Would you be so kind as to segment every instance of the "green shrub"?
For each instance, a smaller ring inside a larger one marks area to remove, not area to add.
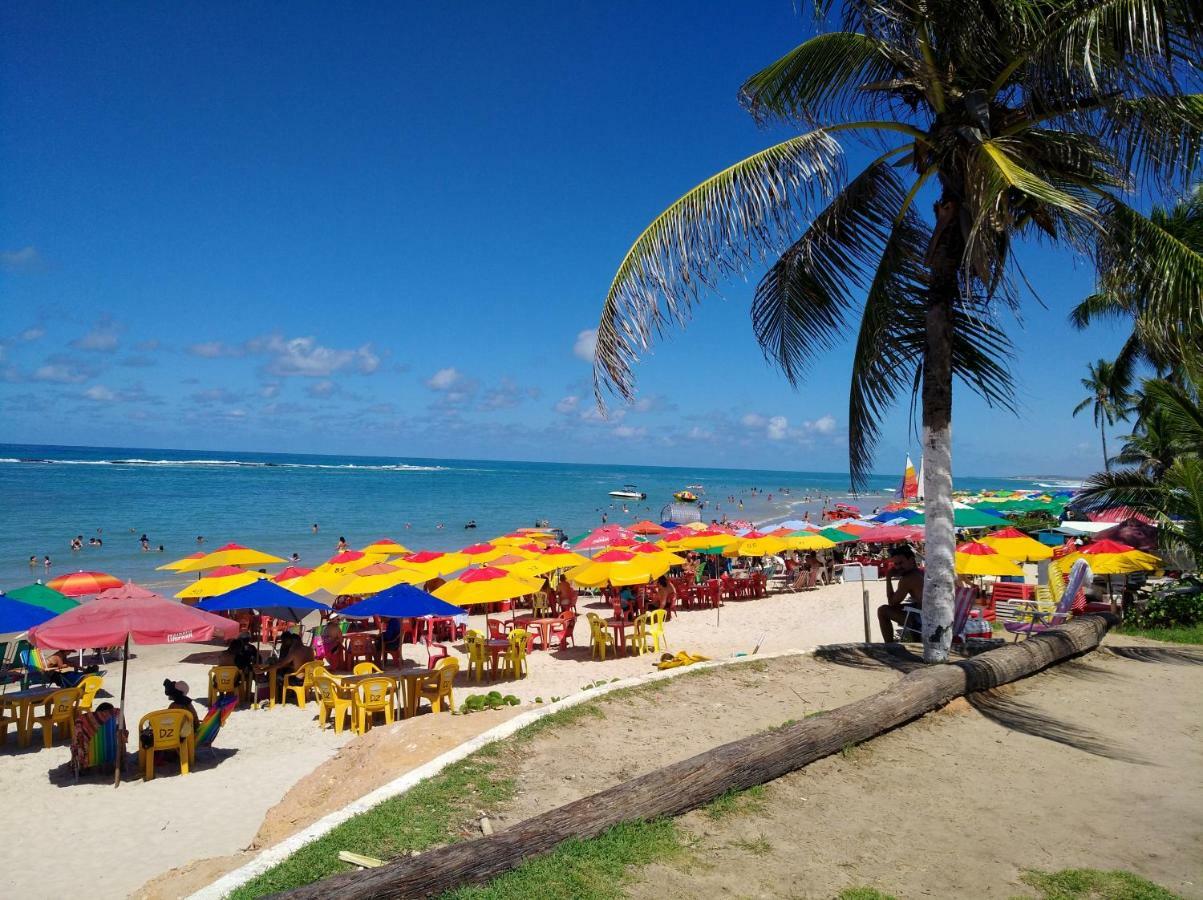
[[[1165,592],[1153,596],[1143,606],[1133,606],[1128,609],[1125,619],[1125,626],[1142,629],[1165,628],[1191,626],[1203,622],[1203,595],[1177,594]]]

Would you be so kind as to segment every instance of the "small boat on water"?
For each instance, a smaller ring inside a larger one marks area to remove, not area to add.
[[[688,503],[696,503],[698,499],[697,495],[687,490],[682,490],[673,494],[674,499],[679,502]]]
[[[627,484],[620,490],[614,490],[609,492],[609,496],[623,499],[642,500],[647,498],[647,494],[638,490],[635,485]]]

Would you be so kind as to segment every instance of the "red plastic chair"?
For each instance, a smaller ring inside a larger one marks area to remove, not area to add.
[[[549,643],[554,641],[558,638],[560,649],[566,649],[570,644],[574,644],[574,636],[575,624],[577,616],[575,612],[568,610],[558,616],[559,621],[551,625],[549,629]]]
[[[428,669],[434,670],[439,660],[449,657],[448,647],[440,643],[428,643],[427,648],[429,656],[428,663]]]
[[[706,602],[708,603],[711,608],[717,608],[723,605],[723,585],[721,580],[717,579],[711,579],[704,584]]]
[[[510,631],[513,627],[512,622],[507,622],[500,619],[486,618],[489,640],[503,640],[507,638]]]

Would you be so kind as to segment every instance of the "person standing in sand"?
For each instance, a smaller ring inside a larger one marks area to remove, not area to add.
[[[906,607],[921,609],[924,579],[923,571],[918,568],[913,549],[904,545],[893,548],[890,552],[888,572],[886,576],[887,604],[878,607],[877,614],[883,638],[888,643],[894,640],[893,624],[904,624],[907,617]]]

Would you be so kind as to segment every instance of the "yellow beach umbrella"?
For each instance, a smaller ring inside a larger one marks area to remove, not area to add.
[[[387,556],[402,555],[412,552],[407,548],[392,539],[384,538],[376,541],[362,548],[362,552],[366,554]]]
[[[1145,571],[1153,571],[1161,566],[1160,558],[1117,541],[1101,540],[1087,545],[1077,552],[1067,555],[1062,561],[1063,566],[1070,566],[1079,559],[1085,560],[1094,574],[1108,575],[1117,574],[1128,574]]]
[[[618,586],[645,584],[668,571],[670,563],[658,554],[638,554],[620,550],[611,550],[599,555],[586,564],[569,571],[565,577],[575,585],[586,587],[599,587],[607,584]]]
[[[184,572],[193,572],[229,566],[258,566],[286,562],[284,559],[234,543],[230,543],[214,551],[205,554],[201,557],[177,562],[184,563],[175,567],[175,571]]]
[[[1034,539],[1013,527],[1008,527],[992,533],[980,539],[980,542],[995,549],[998,553],[1012,560],[1027,562],[1034,562],[1052,558],[1053,548]]]
[[[835,542],[817,533],[807,533],[805,534],[792,534],[780,539],[784,544],[784,549],[794,551],[815,551],[831,549],[836,546]]]
[[[467,564],[487,564],[498,558],[511,552],[514,548],[489,542],[469,545],[458,552],[467,560]]]
[[[735,535],[724,532],[712,530],[702,530],[692,536],[684,538],[676,542],[677,546],[683,549],[703,549],[726,548],[743,540]]]
[[[496,567],[483,566],[469,569],[435,590],[433,595],[447,602],[459,606],[497,602],[535,593],[543,586],[539,580],[525,577]]]
[[[590,561],[588,557],[569,551],[565,551],[561,553],[539,553],[532,558],[508,567],[511,572],[529,577],[538,577],[557,570],[573,568],[586,564]]]
[[[455,552],[418,551],[399,558],[392,561],[397,565],[426,572],[432,578],[445,575],[468,566],[471,561],[462,554]]]
[[[220,568],[194,582],[174,595],[178,599],[195,599],[219,596],[235,589],[252,583],[267,576],[262,573],[240,569],[232,566]]]
[[[206,556],[205,551],[199,551],[184,558],[170,562],[160,566],[156,567],[156,571],[179,571],[183,567]]]
[[[325,590],[334,595],[353,595],[364,596],[377,593],[400,584],[418,584],[427,581],[431,576],[427,573],[419,570],[386,563],[375,563],[337,577],[326,580]]]
[[[1023,569],[991,547],[977,541],[970,541],[957,546],[955,556],[955,572],[962,575],[1023,576]]]
[[[727,547],[723,551],[723,555],[729,557],[758,557],[777,554],[788,547],[787,539],[769,536],[746,539]]]

